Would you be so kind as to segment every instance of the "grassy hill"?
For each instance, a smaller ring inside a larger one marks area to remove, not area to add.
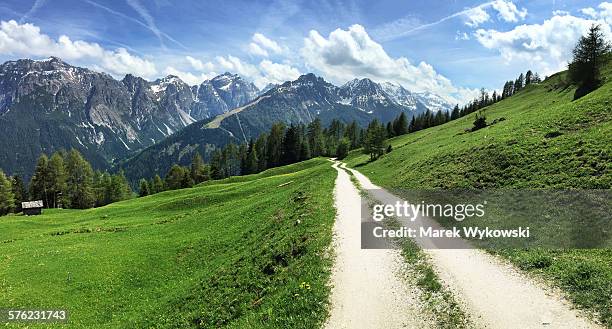
[[[475,132],[466,132],[472,125],[474,114],[443,125],[391,139],[392,152],[373,162],[369,162],[368,156],[356,151],[352,152],[346,160],[348,164],[364,173],[376,184],[390,189],[467,188],[564,188],[611,189],[612,182],[612,65],[608,65],[604,72],[607,82],[600,88],[579,100],[573,101],[575,89],[567,85],[565,72],[557,74],[538,85],[531,85],[514,96],[486,108],[485,112],[488,123],[496,123]],[[612,327],[612,249],[570,250],[513,250],[496,251],[522,268],[547,278],[566,291],[571,299],[578,305],[595,312],[603,323]]]
[[[336,173],[326,159],[313,160],[252,175],[213,182],[189,189],[171,191],[90,210],[46,210],[43,215],[34,217],[12,216],[0,218],[0,308],[10,307],[61,308],[70,311],[70,328],[146,327],[173,328],[199,327],[317,327],[326,316],[331,260],[327,254],[335,212],[331,196]]]

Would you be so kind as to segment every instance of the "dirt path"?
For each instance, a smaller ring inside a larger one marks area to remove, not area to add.
[[[361,219],[360,212],[361,206],[359,192],[352,183],[348,174],[343,170],[338,168],[337,163],[333,166],[339,171],[334,192],[336,208],[338,212],[334,228],[334,243],[336,258],[332,276],[331,315],[324,327],[329,328],[428,328],[418,310],[418,298],[414,296],[397,275],[403,262],[399,253],[394,250],[365,250],[361,249],[360,223]]]
[[[577,311],[573,310],[570,304],[547,287],[530,279],[510,265],[478,249],[423,249],[429,256],[436,271],[441,279],[464,305],[464,310],[470,314],[474,323],[479,327],[492,328],[600,328],[595,324],[581,316]],[[377,189],[373,194],[375,198],[385,203],[395,203],[399,198],[371,183],[369,179],[354,169],[350,169],[364,189]],[[430,219],[420,218],[422,222],[432,221]],[[422,245],[427,242],[421,241]]]

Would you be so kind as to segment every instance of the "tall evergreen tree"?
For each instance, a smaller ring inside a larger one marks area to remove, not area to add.
[[[405,112],[402,112],[394,123],[394,127],[393,127],[395,135],[398,136],[406,134],[408,131],[408,123],[407,118]]]
[[[1,169],[0,171],[0,216],[5,215],[13,211],[15,206],[15,195],[14,197],[11,181],[4,173]]]
[[[267,142],[267,161],[268,167],[275,167],[282,164],[283,136],[284,138],[284,125],[280,123],[277,123],[272,126]]]
[[[38,159],[37,164],[29,185],[30,189],[30,196],[32,200],[43,200],[44,206],[49,208],[50,204],[50,199],[49,195],[50,189],[50,179],[48,163],[49,163],[48,157],[43,153]]]
[[[142,197],[152,194],[150,190],[149,184],[146,179],[141,179],[139,183],[139,196]]]
[[[267,161],[267,137],[268,135],[264,133],[259,136],[256,141],[254,146],[255,148],[256,153],[258,157],[258,165],[257,172],[265,171],[264,170],[268,168]]]
[[[287,129],[284,137],[282,141],[282,157],[281,164],[290,164],[299,161],[300,143],[300,139],[298,129],[299,128],[291,124]]]
[[[243,168],[243,174],[253,174],[258,172],[259,168],[259,158],[257,153],[257,149],[255,147],[255,143],[251,140],[248,147],[247,154]]]
[[[159,193],[165,191],[165,186],[163,181],[160,176],[156,174],[154,177],[150,186],[152,193]]]
[[[191,177],[195,184],[198,184],[209,179],[209,174],[207,171],[207,167],[204,162],[199,152],[195,152],[194,156],[193,156],[190,169],[190,173]]]
[[[50,204],[48,206],[51,208],[64,207],[63,203],[66,203],[65,190],[66,192],[66,180],[67,178],[63,155],[56,151],[51,157],[49,161],[48,167],[49,181],[49,187],[48,191]]]
[[[28,201],[27,191],[21,175],[16,175],[12,177],[12,190],[15,200],[15,208],[14,208],[16,212],[21,212],[22,208],[21,203],[27,201]]]
[[[184,184],[185,169],[177,164],[174,164],[169,171],[165,177],[165,185],[168,190],[172,190],[179,189],[185,187]]]
[[[530,85],[533,81],[533,74],[531,70],[528,70],[525,76],[525,86]]]
[[[364,153],[369,154],[372,161],[384,154],[385,148],[386,130],[384,126],[375,118],[368,126],[364,143]]]
[[[611,45],[605,38],[600,25],[593,24],[589,29],[588,33],[580,38],[573,51],[573,58],[569,66],[569,76],[572,82],[579,86],[576,97],[577,98],[597,88],[601,82],[600,72],[605,60],[605,56],[611,52]]]
[[[324,144],[324,136],[323,136],[321,120],[317,117],[316,119],[311,122],[308,126],[307,133],[311,150],[311,156],[316,157],[321,156],[324,152],[325,145]]]
[[[66,185],[67,183],[66,195],[70,208],[84,209],[93,207],[95,203],[93,185],[93,176],[94,174],[90,164],[87,162],[77,150],[73,149],[68,154],[65,161],[66,165],[67,178]]]

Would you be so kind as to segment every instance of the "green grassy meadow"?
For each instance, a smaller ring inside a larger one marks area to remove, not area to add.
[[[313,160],[267,171],[259,174],[211,182],[189,189],[171,191],[88,210],[45,210],[43,215],[34,217],[12,216],[0,218],[0,308],[61,308],[69,311],[70,319],[67,328],[151,327],[156,328],[218,327],[241,328],[310,328],[319,326],[327,315],[328,285],[332,261],[328,248],[332,237],[332,226],[335,215],[332,193],[336,172],[325,158]],[[8,327],[16,327],[20,324],[3,324]]]
[[[358,150],[351,152],[346,162],[366,175],[376,184],[392,190],[403,189],[440,189],[485,188],[537,189],[544,188],[567,189],[610,189],[612,185],[612,65],[608,65],[604,73],[607,81],[603,86],[579,100],[573,101],[574,89],[565,83],[565,72],[554,75],[538,85],[533,85],[507,99],[487,107],[485,113],[488,123],[497,122],[476,132],[465,132],[473,125],[474,113],[446,124],[391,139],[393,151],[370,163],[369,157]],[[509,249],[491,251],[498,253],[526,271],[549,280],[562,289],[575,304],[591,312],[606,326],[612,327],[612,248],[571,250]]]

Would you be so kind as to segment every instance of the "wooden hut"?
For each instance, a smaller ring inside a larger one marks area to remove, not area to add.
[[[42,209],[44,205],[42,200],[35,200],[37,201],[22,202],[22,204],[23,214],[28,216],[31,215],[39,215],[42,213]]]

